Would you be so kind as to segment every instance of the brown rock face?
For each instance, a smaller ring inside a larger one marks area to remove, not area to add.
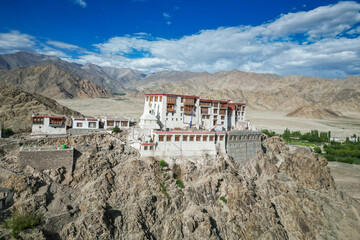
[[[189,161],[184,161],[178,164],[172,163],[165,167],[160,167],[158,159],[141,159],[133,148],[129,147],[116,136],[96,134],[89,136],[62,138],[49,140],[42,139],[21,144],[73,144],[79,152],[72,177],[61,183],[54,181],[44,173],[35,173],[38,183],[26,190],[16,185],[18,190],[15,197],[15,206],[26,206],[44,214],[44,223],[39,227],[46,237],[56,239],[356,239],[360,234],[359,203],[336,189],[325,159],[305,150],[289,151],[281,138],[275,137],[267,139],[262,143],[267,153],[258,152],[256,158],[235,164],[230,158],[219,157],[216,161],[201,166]],[[183,182],[184,188],[180,187],[179,181]]]

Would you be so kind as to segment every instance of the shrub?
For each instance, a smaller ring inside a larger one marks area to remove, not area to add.
[[[336,161],[336,158],[334,156],[330,155],[324,155],[325,158],[329,161]]]
[[[168,193],[167,194],[166,188],[164,184],[165,183],[160,183],[161,190],[164,195],[165,195],[168,200],[170,200],[171,199]]]
[[[321,151],[320,147],[315,147],[314,150],[315,153],[321,154],[322,151]]]
[[[262,133],[266,134],[269,138],[270,137],[276,136],[276,133],[274,131],[270,131],[266,129],[265,129],[261,131],[263,132]]]
[[[113,133],[119,133],[121,131],[119,127],[117,126],[115,126],[112,130]]]
[[[176,180],[176,184],[181,188],[185,188],[185,187],[182,181],[178,178]]]
[[[226,204],[227,202],[226,198],[223,196],[221,196],[220,199],[222,201]]]
[[[26,212],[14,211],[9,219],[5,222],[3,227],[7,228],[7,229],[11,230],[11,231],[10,235],[15,238],[18,238],[21,231],[25,229],[31,229],[40,224],[42,215],[33,213]]]
[[[163,167],[167,166],[166,162],[164,161],[166,160],[161,160],[159,163],[160,166]]]

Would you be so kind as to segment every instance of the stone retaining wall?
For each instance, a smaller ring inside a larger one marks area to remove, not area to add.
[[[72,171],[73,166],[74,152],[74,148],[60,149],[52,149],[30,148],[25,148],[21,147],[19,154],[19,163],[22,170],[28,165],[38,170],[52,169],[56,169],[60,167],[65,167],[68,173]]]
[[[257,151],[262,149],[261,148],[261,132],[257,131],[231,131],[227,133],[227,144],[226,142],[227,154],[229,155],[236,161],[242,161],[251,158],[255,157]]]

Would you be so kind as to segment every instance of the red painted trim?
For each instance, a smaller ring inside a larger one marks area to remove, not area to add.
[[[60,117],[56,116],[44,116],[36,115],[31,118],[43,118],[58,119],[66,119],[66,117],[64,116],[62,117],[58,116]]]
[[[145,95],[148,96],[167,96],[176,97],[191,98],[199,99],[201,97],[196,96],[186,95],[170,94],[160,94],[156,93],[152,94],[153,93],[149,93]]]
[[[96,122],[100,120],[92,119],[72,119],[75,121],[95,121]]]

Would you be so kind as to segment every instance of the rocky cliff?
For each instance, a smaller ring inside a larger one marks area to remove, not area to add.
[[[73,173],[69,176],[61,169],[40,172],[28,167],[25,172],[32,176],[28,186],[25,177],[10,175],[2,175],[0,186],[16,189],[14,207],[43,213],[43,221],[36,231],[21,234],[24,238],[51,239],[356,239],[360,234],[360,203],[336,189],[325,159],[304,149],[290,151],[280,137],[269,138],[263,142],[264,152],[258,152],[256,158],[244,162],[236,163],[227,157],[220,157],[214,162],[207,160],[202,165],[188,161],[177,161],[161,167],[158,159],[141,159],[136,150],[126,144],[124,135],[115,136],[103,134],[87,136],[24,141],[3,147],[1,152],[5,159],[17,153],[19,144],[26,145],[66,144],[75,146],[78,151]],[[2,229],[2,234],[6,235],[7,231]]]

